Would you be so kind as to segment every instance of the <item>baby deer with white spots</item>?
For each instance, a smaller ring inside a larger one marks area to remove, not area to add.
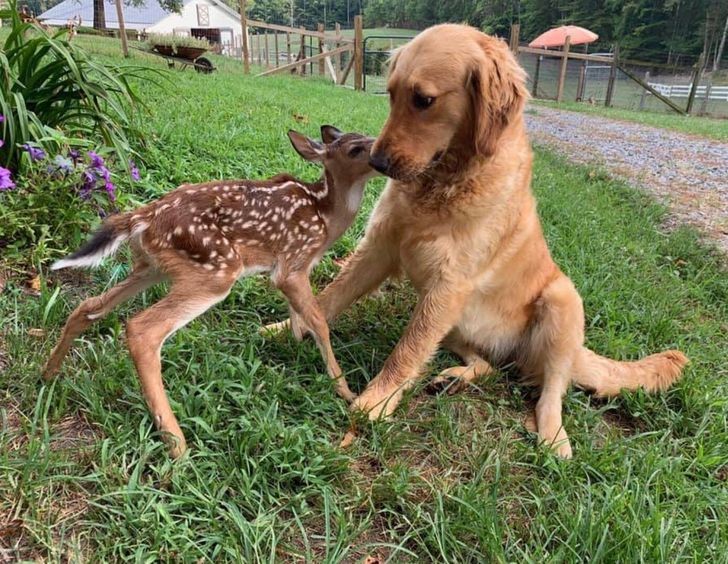
[[[326,362],[328,374],[334,379],[337,392],[349,402],[354,399],[331,348],[328,326],[309,285],[309,273],[322,256],[352,223],[359,208],[367,179],[377,174],[367,163],[373,139],[356,133],[343,133],[331,126],[322,126],[322,144],[291,130],[288,135],[295,149],[304,159],[324,164],[324,176],[316,183],[306,183],[284,173],[265,181],[229,180],[182,186],[163,197],[132,212],[110,217],[84,246],[51,268],[97,266],[103,258],[114,253],[124,241],[129,243],[133,257],[133,270],[127,279],[104,293],[83,301],[70,316],[43,372],[46,379],[56,373],[76,337],[94,322],[105,316],[117,305],[167,278],[172,283],[168,295],[127,322],[127,344],[140,378],[142,391],[155,423],[170,446],[170,455],[178,457],[187,449],[185,439],[167,399],[162,380],[160,351],[163,343],[174,332],[226,297],[237,278],[268,271],[274,283],[289,300],[293,329],[299,338],[304,331],[311,331]]]

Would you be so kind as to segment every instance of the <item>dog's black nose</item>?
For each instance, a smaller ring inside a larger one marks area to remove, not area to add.
[[[382,174],[386,174],[389,168],[390,164],[389,158],[385,154],[381,153],[370,154],[369,162],[370,166]]]

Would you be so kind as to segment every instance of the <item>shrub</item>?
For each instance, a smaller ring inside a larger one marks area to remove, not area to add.
[[[101,138],[106,145],[114,148],[121,159],[126,161],[132,152],[130,144],[138,135],[133,120],[132,106],[139,101],[130,84],[130,80],[135,77],[148,78],[153,71],[132,66],[113,66],[93,60],[79,47],[68,43],[66,28],[51,34],[34,24],[21,22],[17,10],[17,0],[9,0],[7,9],[0,11],[0,18],[10,21],[10,30],[0,51],[0,112],[4,119],[0,126],[4,143],[0,150],[0,166],[16,172],[27,162],[22,146],[29,143],[38,145],[51,153],[56,153],[68,143],[87,148],[96,144],[93,140]]]

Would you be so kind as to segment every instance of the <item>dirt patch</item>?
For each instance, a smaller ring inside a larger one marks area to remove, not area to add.
[[[83,414],[78,413],[64,417],[57,422],[51,425],[49,447],[53,452],[75,450],[79,455],[85,448],[94,444],[98,439],[100,433],[96,427],[91,424]],[[24,424],[25,417],[16,405],[11,404],[0,413],[0,431],[5,439],[7,450],[16,450],[25,446],[30,438]]]
[[[80,561],[88,560],[90,547],[82,540],[78,530],[78,523],[88,510],[88,494],[82,490],[65,488],[59,491],[49,488],[43,495],[40,505],[34,508],[32,517],[15,516],[14,512],[4,518],[0,518],[0,564],[24,561],[42,562],[60,560],[65,562]],[[46,543],[52,547],[50,551]]]
[[[77,533],[77,525],[88,510],[88,493],[74,481],[51,479],[42,483],[30,493],[22,494],[13,487],[0,488],[0,521],[0,564],[7,562],[56,560],[77,561],[79,553],[88,555],[88,548]],[[100,436],[100,432],[81,413],[65,416],[51,426],[48,449],[81,464]],[[30,440],[30,422],[16,404],[11,403],[0,412],[0,444],[11,458],[22,455]]]
[[[647,430],[647,427],[643,421],[632,416],[620,409],[606,411],[603,415],[604,422],[612,428],[616,430],[623,436],[629,436],[641,433]]]

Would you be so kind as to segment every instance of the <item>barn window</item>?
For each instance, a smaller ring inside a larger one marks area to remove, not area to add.
[[[195,7],[197,8],[197,13],[198,25],[203,26],[209,26],[209,6],[205,5],[199,4]]]

